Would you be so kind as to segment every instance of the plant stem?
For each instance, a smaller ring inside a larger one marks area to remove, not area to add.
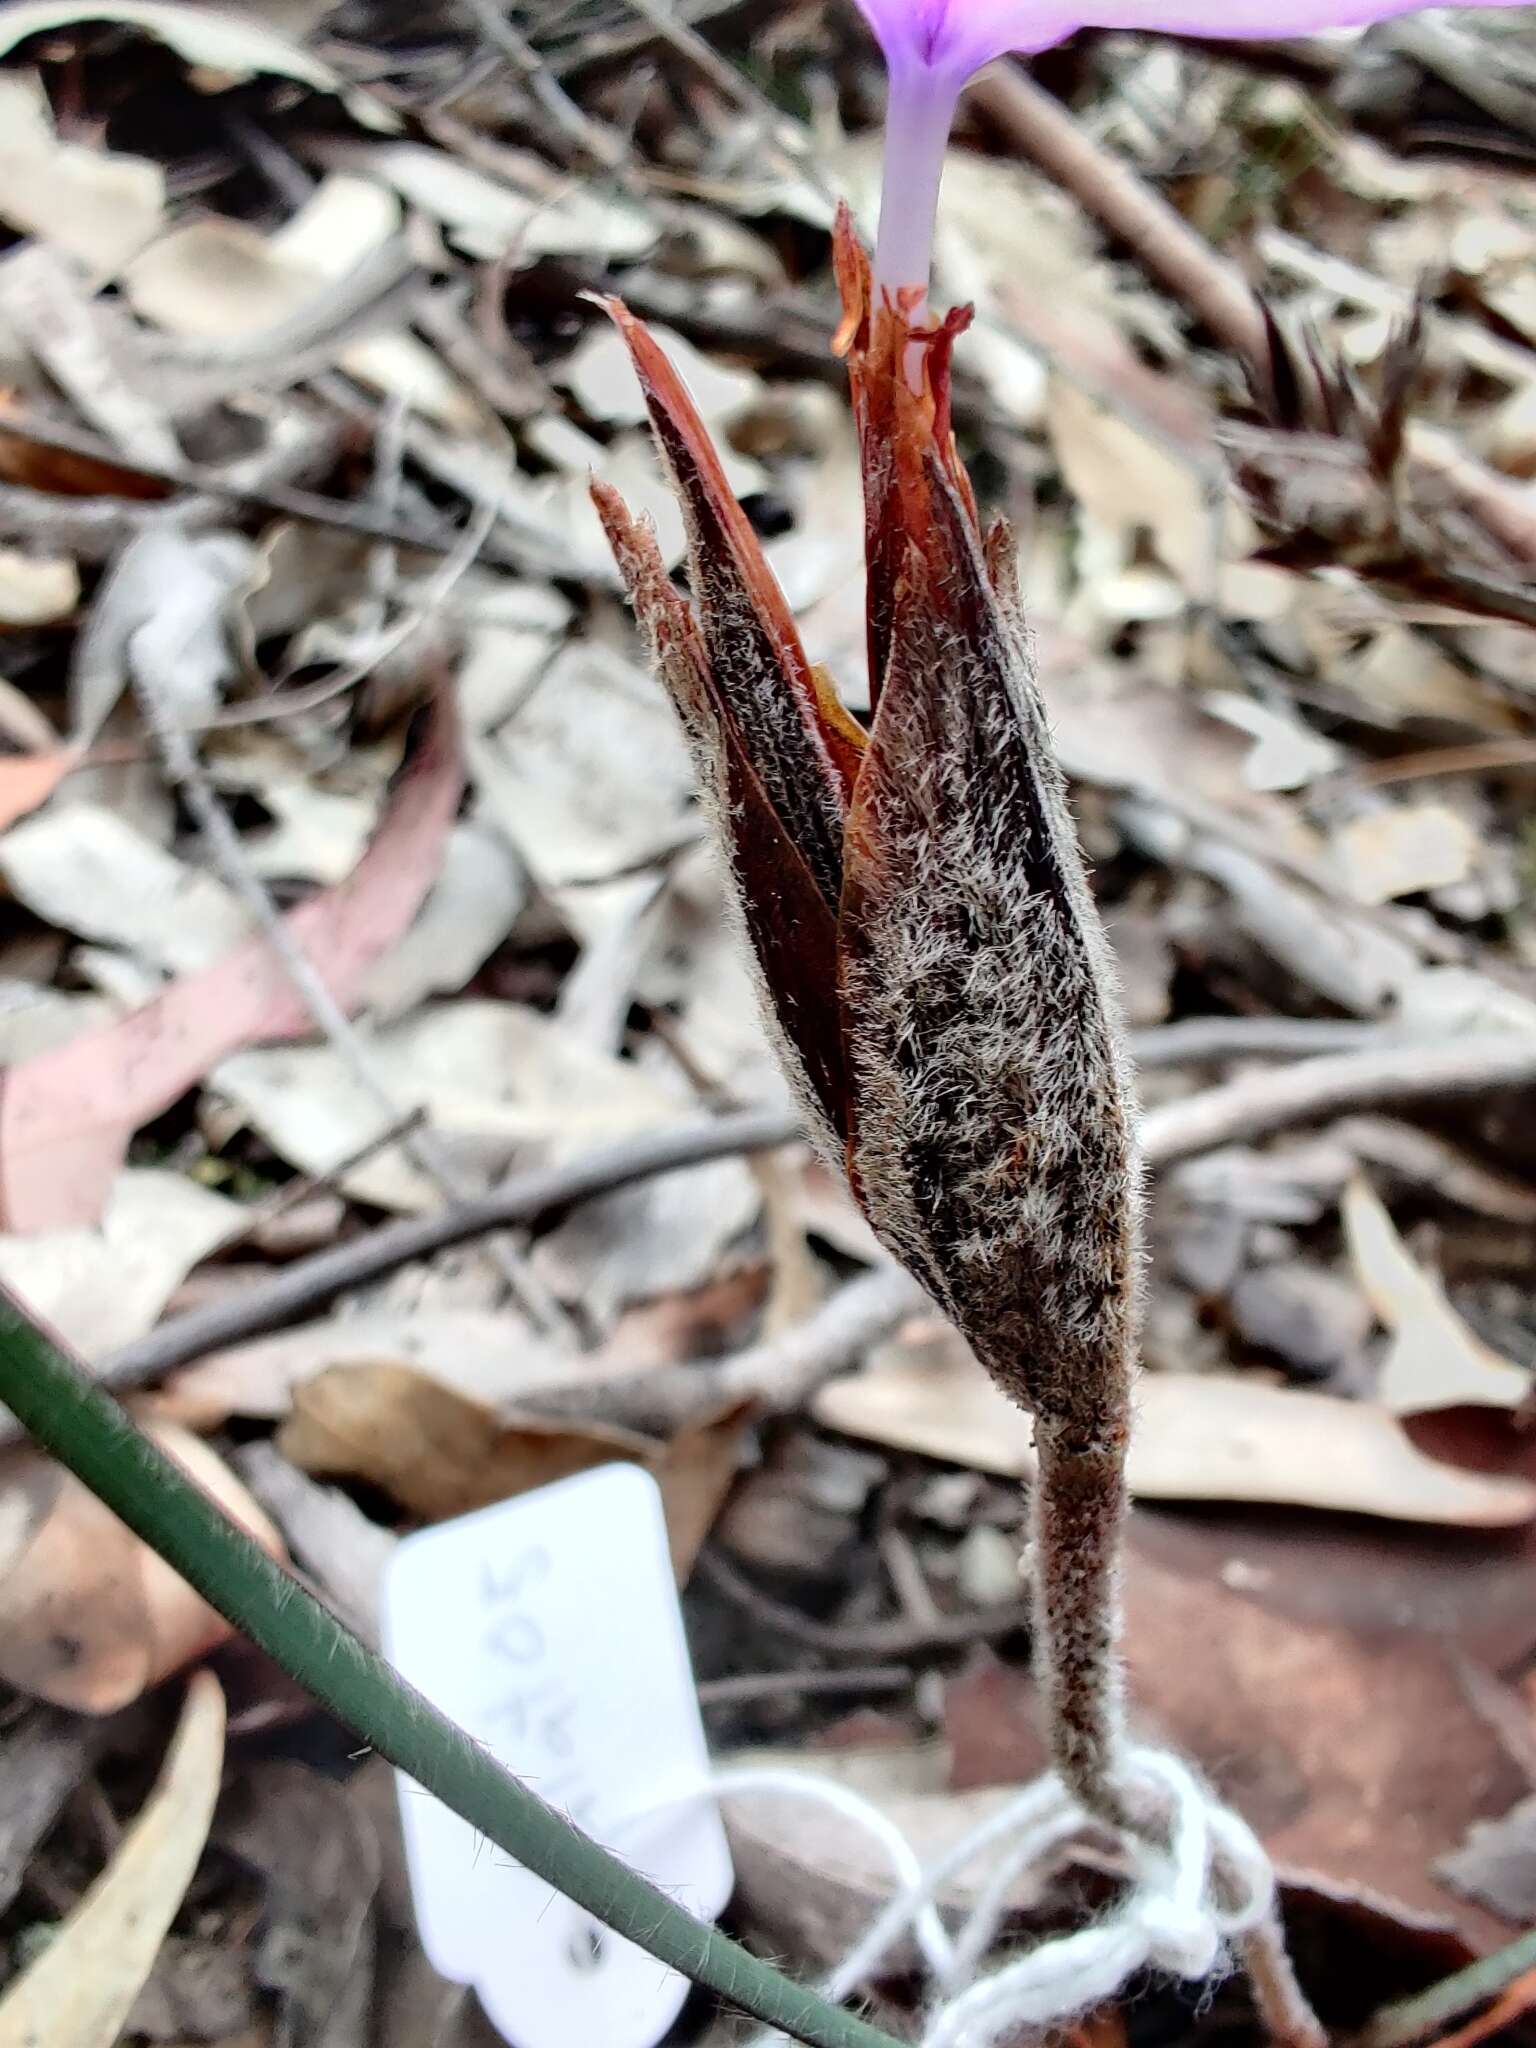
[[[1147,1822],[1134,1816],[1114,1772],[1123,1739],[1123,1686],[1119,1660],[1122,1625],[1119,1584],[1121,1534],[1128,1503],[1124,1447],[1086,1449],[1063,1442],[1058,1433],[1042,1425],[1037,1432],[1038,1469],[1032,1492],[1032,1555],[1037,1669],[1048,1739],[1057,1773],[1087,1810],[1114,1828],[1143,1829]]]
[[[1259,2019],[1270,2041],[1280,2048],[1327,2048],[1327,2036],[1297,1978],[1288,1949],[1277,1894],[1265,1919],[1238,1943],[1240,1958]]]
[[[892,2038],[788,1979],[686,1911],[551,1809],[409,1686],[226,1517],[206,1494],[145,1438],[115,1401],[92,1383],[86,1370],[6,1292],[0,1289],[0,1395],[34,1436],[217,1609],[355,1733],[503,1850],[616,1932],[735,2006],[813,2048],[898,2048]]]
[[[1038,1468],[1032,1497],[1032,1546],[1037,1670],[1052,1757],[1057,1773],[1086,1809],[1111,1827],[1145,1835],[1160,1823],[1135,1796],[1120,1767],[1125,1737],[1120,1559],[1128,1501],[1125,1462],[1130,1420],[1128,1387],[1121,1414],[1110,1413],[1104,1442],[1090,1447],[1064,1439],[1062,1432],[1041,1425],[1037,1431]],[[1326,2048],[1327,2038],[1293,1972],[1276,1901],[1266,1919],[1241,1941],[1241,1957],[1261,2023],[1275,2048]]]

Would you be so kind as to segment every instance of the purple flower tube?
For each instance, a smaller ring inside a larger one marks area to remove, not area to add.
[[[1420,0],[1077,0],[1076,6],[1051,5],[1051,0],[856,0],[884,51],[890,77],[882,206],[874,270],[876,287],[892,295],[917,290],[909,305],[920,309],[928,280],[934,222],[944,151],[958,96],[971,76],[989,62],[1010,52],[1033,54],[1054,46],[1082,27],[1158,31],[1224,39],[1271,39],[1335,28],[1361,26],[1414,10]],[[1484,4],[1519,5],[1525,0],[1484,0]]]

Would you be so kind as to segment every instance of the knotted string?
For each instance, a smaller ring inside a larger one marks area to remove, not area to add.
[[[814,1802],[858,1827],[885,1851],[899,1889],[822,1984],[825,1996],[842,2001],[868,1980],[900,1941],[914,1941],[933,1984],[921,2048],[991,2048],[1021,2029],[1055,2024],[1108,2002],[1143,1968],[1186,1980],[1203,1980],[1230,1967],[1232,1943],[1262,1924],[1274,1906],[1275,1882],[1267,1854],[1245,1821],[1218,1801],[1189,1766],[1165,1751],[1134,1745],[1125,1751],[1124,1766],[1159,1817],[1155,1834],[1116,1837],[1125,1877],[1123,1894],[1104,1917],[1073,1933],[1040,1941],[989,1972],[980,1972],[1019,1879],[1029,1870],[1046,1871],[1069,1841],[1103,1829],[1051,1773],[1033,1781],[925,1866],[897,1825],[873,1802],[842,1784],[801,1771],[760,1766],[719,1772],[697,1790],[630,1814],[619,1831],[694,1799],[766,1794]],[[952,1936],[935,1903],[942,1887],[990,1850],[997,1859]],[[753,2048],[784,2039],[769,2032],[756,2037]]]

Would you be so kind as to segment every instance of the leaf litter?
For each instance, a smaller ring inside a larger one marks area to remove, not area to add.
[[[776,112],[771,130],[643,6],[511,7],[531,71],[459,7],[264,0],[236,12],[159,0],[14,0],[0,39],[0,1274],[105,1373],[179,1315],[216,1305],[234,1325],[136,1400],[142,1418],[225,1503],[371,1634],[383,1561],[406,1530],[619,1456],[661,1483],[711,1745],[854,1782],[929,1847],[951,1838],[1037,1763],[1014,1560],[1024,1540],[1031,1436],[944,1329],[883,1280],[868,1226],[800,1148],[560,1191],[593,1155],[783,1095],[705,848],[684,747],[640,657],[586,493],[594,472],[654,515],[669,564],[684,542],[617,339],[583,294],[622,289],[684,370],[812,646],[857,708],[867,704],[853,441],[829,342],[828,191],[873,194],[878,71],[850,11],[685,9]],[[976,301],[956,415],[988,505],[1013,512],[1044,682],[1135,1025],[1193,1033],[1142,1070],[1148,1122],[1227,1087],[1262,1104],[1153,1177],[1147,1356],[1132,1463],[1131,1650],[1139,1709],[1248,1811],[1282,1865],[1318,1997],[1354,2023],[1350,1971],[1388,1997],[1528,1919],[1536,1472],[1530,1441],[1536,1152],[1519,1090],[1380,1102],[1372,1052],[1536,1032],[1529,481],[1536,472],[1535,234],[1508,101],[1455,95],[1440,44],[1369,35],[1299,48],[1305,87],[1262,51],[1082,36],[1041,74],[1087,135],[1266,286],[1277,310],[1275,404],[1252,404],[1217,333],[1095,211],[1039,174],[983,82],[947,174],[939,290]],[[240,1731],[304,1711],[78,1483],[17,1445],[0,1452],[0,1669],[12,1751],[39,1761],[30,1786],[0,1774],[1,2019],[58,2038],[343,2048],[479,2038],[418,1953],[347,1740],[311,1711],[300,1754],[277,1763]],[[855,1935],[887,1883],[860,1844],[757,1801],[732,1803],[738,1921],[808,1973]],[[522,1222],[358,1282],[349,1251],[532,1173],[553,1190]],[[1360,1091],[1265,1120],[1265,1089],[1344,1023]],[[1010,1902],[1011,1933],[1102,1899],[1107,1873],[1079,1865]],[[1154,1994],[1137,2020],[1168,2043],[1232,2021]],[[341,1268],[295,1310],[238,1317],[328,1258]],[[77,2018],[85,1945],[112,1956],[96,2018]],[[162,1788],[169,1681],[194,1673]],[[211,1669],[240,1703],[214,1743]],[[892,1975],[882,2016],[909,2026],[911,1985]],[[318,1026],[294,959],[332,1001]]]

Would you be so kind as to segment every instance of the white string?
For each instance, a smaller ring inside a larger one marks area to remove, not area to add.
[[[1044,1871],[1067,1841],[1102,1829],[1052,1773],[1035,1780],[924,1867],[903,1833],[876,1804],[840,1783],[801,1771],[754,1767],[719,1774],[697,1790],[627,1816],[625,1827],[694,1799],[763,1794],[810,1800],[857,1826],[885,1850],[899,1889],[822,1985],[825,1996],[841,2001],[870,1977],[899,1941],[913,1939],[931,1975],[934,1991],[921,2048],[992,2048],[1022,2027],[1048,2026],[1104,2003],[1146,1967],[1186,1980],[1203,1979],[1227,1967],[1231,1943],[1260,1923],[1272,1908],[1275,1880],[1266,1853],[1246,1822],[1220,1803],[1186,1764],[1165,1751],[1136,1746],[1125,1753],[1125,1768],[1148,1792],[1162,1819],[1156,1840],[1124,1833],[1116,1839],[1127,1882],[1118,1905],[1097,1922],[1071,1934],[1042,1941],[986,1974],[977,1974],[1023,1872]],[[952,1939],[940,1917],[935,1900],[947,1882],[991,1849],[1000,1852]],[[784,2038],[768,2032],[756,2037],[753,2048]]]

